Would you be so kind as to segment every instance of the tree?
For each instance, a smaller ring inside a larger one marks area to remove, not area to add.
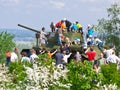
[[[2,65],[5,61],[5,54],[7,50],[12,50],[13,48],[14,46],[15,48],[15,43],[13,41],[14,35],[8,34],[7,32],[3,32],[1,33],[0,34],[0,63],[2,63]]]
[[[103,19],[98,20],[98,25],[95,26],[95,28],[99,33],[100,31],[100,38],[104,40],[105,41],[105,45],[115,45],[116,47],[116,51],[117,49],[119,53],[120,49],[120,8],[116,3],[112,5],[111,6],[111,7],[107,9],[108,15],[108,19],[101,18]]]

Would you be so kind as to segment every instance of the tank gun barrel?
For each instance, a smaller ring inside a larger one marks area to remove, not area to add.
[[[19,24],[17,25],[19,26],[26,29],[39,33],[41,32],[39,31],[26,26]]]

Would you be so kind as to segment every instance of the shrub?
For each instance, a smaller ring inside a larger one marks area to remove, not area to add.
[[[1,33],[0,34],[0,63],[4,63],[5,62],[5,58],[6,56],[5,55],[6,51],[14,49],[12,48],[15,47],[15,43],[13,41],[14,35],[8,34],[7,32],[3,32]]]
[[[117,70],[117,65],[112,63],[108,64],[110,65],[102,65],[101,70],[102,75],[103,73],[102,83],[105,84],[109,85],[110,84],[116,84],[119,88],[120,86],[120,71]]]
[[[72,84],[71,89],[72,90],[90,90],[96,88],[97,88],[96,83],[99,82],[99,74],[96,74],[91,67],[92,67],[92,64],[90,62],[86,61],[84,61],[84,63],[79,62],[77,65],[72,62],[68,65],[68,69],[70,70],[68,74],[68,82],[70,82]]]
[[[12,75],[13,79],[12,78],[12,83],[16,84],[20,82],[20,81],[23,82],[24,82],[25,78],[27,75],[25,72],[26,70],[22,64],[23,63],[17,62],[13,63],[10,63],[8,70],[9,68],[9,72],[7,73],[10,73]]]

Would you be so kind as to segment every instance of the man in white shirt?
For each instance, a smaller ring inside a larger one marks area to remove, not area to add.
[[[115,52],[112,52],[112,56],[111,54],[107,59],[108,62],[111,63],[119,64],[120,63],[120,59],[115,55]]]
[[[64,64],[68,63],[68,59],[71,55],[73,53],[69,53],[67,56],[66,51],[63,51],[63,63],[66,63]]]
[[[112,52],[114,52],[115,47],[114,46],[110,46],[110,49],[108,49],[105,51],[104,52],[106,56],[107,59],[111,54],[112,56]]]
[[[15,62],[18,61],[18,57],[17,52],[18,54],[18,48],[16,48],[15,47],[14,52],[11,53],[11,62]]]

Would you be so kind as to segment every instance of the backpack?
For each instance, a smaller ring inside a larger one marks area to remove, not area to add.
[[[61,26],[61,22],[58,22],[58,24],[57,22],[55,26],[58,28],[62,27]]]

